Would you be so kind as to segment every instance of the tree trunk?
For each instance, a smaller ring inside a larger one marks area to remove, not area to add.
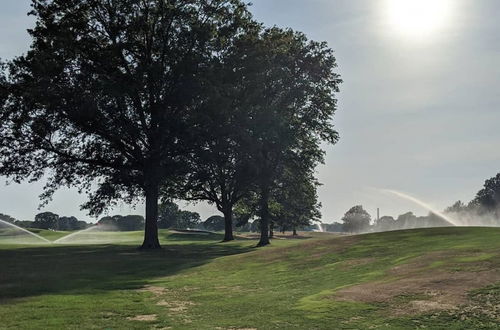
[[[260,205],[260,213],[261,221],[260,225],[261,233],[260,242],[259,240],[258,246],[265,246],[270,244],[269,237],[269,210],[268,205],[269,195],[269,191],[268,187],[261,188]]]
[[[271,222],[269,228],[269,238],[272,238],[270,239],[274,238],[274,225],[272,221]]]
[[[159,188],[159,184],[157,180],[148,180],[151,181],[147,183],[145,188],[146,200],[146,213],[145,228],[144,241],[140,249],[159,249],[161,248],[158,237],[158,210]]]
[[[229,208],[226,208],[224,212],[223,211],[225,222],[225,233],[224,240],[222,241],[227,242],[232,241],[234,240],[233,231],[233,221],[232,216],[233,216],[231,207],[227,207]]]
[[[298,236],[295,225],[293,228],[293,236]]]

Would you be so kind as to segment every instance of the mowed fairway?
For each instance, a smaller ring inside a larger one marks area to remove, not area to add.
[[[435,329],[496,329],[500,321],[500,229],[486,228],[439,228],[342,237],[326,234],[312,234],[313,238],[298,240],[274,240],[271,247],[255,249],[256,241],[243,239],[232,243],[219,243],[221,237],[217,235],[189,235],[161,232],[163,250],[155,252],[141,252],[136,249],[142,233],[121,233],[127,237],[118,243],[106,245],[86,245],[22,246],[0,244],[0,329],[45,329],[344,329],[404,329],[424,327]]]

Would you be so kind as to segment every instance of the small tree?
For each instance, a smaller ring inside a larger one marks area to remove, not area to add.
[[[113,216],[107,216],[102,218],[98,221],[98,225],[102,226],[104,230],[113,231],[134,231],[143,230],[145,221],[143,216],[137,215],[129,215],[125,216],[119,215]]]
[[[344,223],[344,230],[351,233],[367,231],[370,225],[371,217],[363,208],[361,205],[353,207],[347,211],[342,219]]]
[[[215,215],[210,217],[205,221],[203,223],[203,227],[209,230],[216,231],[220,231],[225,229],[225,221],[224,217],[219,216]]]
[[[456,202],[451,206],[447,208],[446,207],[445,213],[453,213],[458,214],[464,212],[466,212],[468,209],[466,204],[465,204],[460,200]]]
[[[408,212],[398,216],[396,220],[397,226],[401,229],[407,229],[416,228],[418,225],[419,221],[417,217],[412,213],[414,212]]]
[[[68,231],[84,229],[85,228],[80,228],[80,226],[79,222],[77,218],[72,216],[70,217],[61,216],[63,217],[59,217],[58,222],[58,230],[64,231]]]
[[[58,215],[51,212],[44,212],[36,215],[35,218],[33,225],[35,228],[44,229],[48,229],[59,230],[59,217]]]
[[[273,192],[271,214],[274,223],[283,230],[286,228],[292,229],[294,237],[297,233],[297,228],[311,226],[314,221],[318,221],[321,217],[320,209],[322,205],[318,202],[317,189],[318,184],[312,173],[301,173],[304,169],[300,167],[296,168],[286,168],[278,180],[276,188]]]
[[[129,215],[121,217],[118,221],[118,228],[122,231],[137,231],[142,230],[144,229],[145,221],[144,217],[140,215]]]
[[[199,214],[197,212],[193,212],[184,210],[180,212],[178,217],[177,228],[182,229],[191,229],[195,228],[201,223],[201,219]]]
[[[374,226],[376,231],[385,231],[396,230],[397,228],[396,224],[396,220],[391,216],[383,216],[375,222]]]
[[[177,204],[171,201],[165,201],[160,204],[159,220],[158,223],[159,228],[166,228],[164,229],[173,228],[182,229],[193,228],[197,227],[201,222],[199,214],[195,212],[185,211],[180,209]]]
[[[110,231],[118,231],[120,230],[118,226],[118,220],[123,216],[119,215],[114,215],[116,216],[106,216],[101,218],[97,223],[97,225],[101,226],[102,231],[103,230]]]
[[[176,227],[178,216],[180,212],[179,206],[175,203],[167,200],[162,202],[159,206],[158,227],[160,228],[167,229]]]

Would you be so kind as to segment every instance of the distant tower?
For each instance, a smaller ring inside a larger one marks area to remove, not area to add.
[[[380,219],[380,210],[381,209],[377,208],[377,223]]]

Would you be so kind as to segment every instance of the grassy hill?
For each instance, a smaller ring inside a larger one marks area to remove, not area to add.
[[[84,245],[25,246],[0,244],[0,328],[133,329],[389,329],[427,328],[438,329],[496,329],[500,321],[500,228],[439,228],[342,237],[315,233],[312,238],[300,240],[274,240],[271,248],[255,249],[256,241],[243,239],[229,244],[221,243],[218,235],[190,235],[161,231],[163,250],[154,253],[135,250],[142,233],[112,233],[114,244]]]

